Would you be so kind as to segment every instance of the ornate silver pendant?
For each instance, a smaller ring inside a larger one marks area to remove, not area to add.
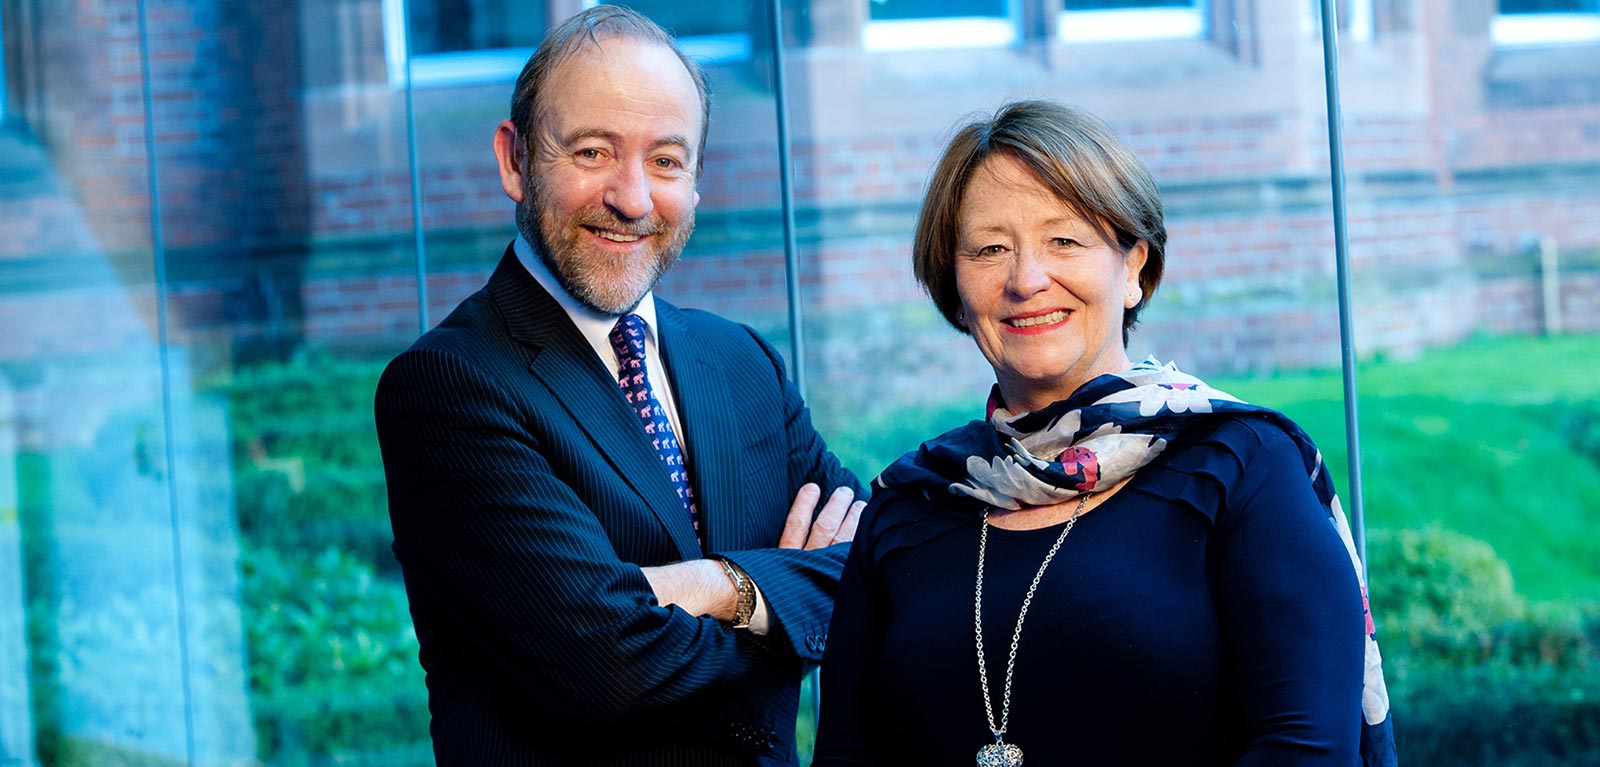
[[[984,746],[977,754],[977,767],[1020,767],[1023,763],[1023,754],[1019,747],[1002,741]]]

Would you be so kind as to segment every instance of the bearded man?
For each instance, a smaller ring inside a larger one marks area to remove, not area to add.
[[[439,765],[775,765],[795,762],[794,731],[800,676],[822,654],[838,575],[862,505],[859,483],[826,449],[773,348],[747,327],[656,299],[651,290],[692,232],[709,105],[704,74],[657,25],[625,8],[603,4],[553,28],[518,78],[509,119],[498,126],[492,141],[504,191],[516,203],[518,235],[485,285],[388,366],[375,404],[395,540],[427,677],[435,754]]]

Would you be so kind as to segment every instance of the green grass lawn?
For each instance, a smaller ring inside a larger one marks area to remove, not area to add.
[[[1553,338],[1480,338],[1405,362],[1369,361],[1358,366],[1357,377],[1364,502],[1368,528],[1406,528],[1436,525],[1487,541],[1510,566],[1518,591],[1534,600],[1567,597],[1600,598],[1600,444],[1593,438],[1600,429],[1600,335]],[[1349,488],[1340,378],[1335,370],[1262,379],[1215,381],[1216,385],[1253,402],[1281,409],[1301,423],[1317,440],[1343,491]],[[1374,579],[1381,576],[1383,562],[1369,562]]]
[[[1600,598],[1600,335],[1546,339],[1519,337],[1476,339],[1408,361],[1373,360],[1360,365],[1357,373],[1364,500],[1368,528],[1396,529],[1436,525],[1487,541],[1510,566],[1518,591],[1532,599]],[[1302,424],[1319,444],[1343,494],[1349,495],[1341,379],[1337,370],[1248,379],[1211,379],[1212,384],[1254,403],[1281,409]],[[946,407],[909,409],[831,436],[830,442],[846,463],[868,477],[907,449],[980,413],[982,402],[956,402]],[[1369,562],[1373,578],[1382,578],[1383,562]]]

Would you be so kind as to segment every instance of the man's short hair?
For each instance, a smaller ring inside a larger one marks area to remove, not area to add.
[[[1017,101],[1003,107],[992,117],[975,118],[958,129],[934,170],[918,219],[913,244],[914,274],[948,322],[962,332],[969,332],[958,319],[961,308],[954,272],[961,202],[972,173],[989,157],[1001,153],[1017,159],[1064,203],[1095,226],[1105,241],[1125,254],[1141,240],[1147,245],[1147,258],[1138,278],[1143,294],[1138,304],[1124,313],[1123,344],[1162,279],[1167,236],[1159,190],[1145,165],[1120,137],[1095,116],[1079,108],[1045,101]]]
[[[547,32],[537,50],[525,65],[517,79],[511,104],[510,119],[531,150],[539,107],[540,92],[557,66],[587,45],[597,45],[602,39],[615,37],[662,45],[672,51],[689,73],[695,84],[701,105],[702,129],[695,157],[695,172],[698,177],[703,160],[710,115],[710,89],[704,70],[683,52],[669,33],[650,19],[631,9],[616,5],[598,5],[570,17]]]

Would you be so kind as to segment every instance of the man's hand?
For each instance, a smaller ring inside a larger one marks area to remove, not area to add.
[[[854,500],[854,492],[848,487],[841,486],[832,493],[821,510],[813,516],[821,496],[821,489],[816,483],[807,483],[797,492],[778,543],[779,548],[810,550],[851,541],[855,533],[860,514],[867,502]]]

